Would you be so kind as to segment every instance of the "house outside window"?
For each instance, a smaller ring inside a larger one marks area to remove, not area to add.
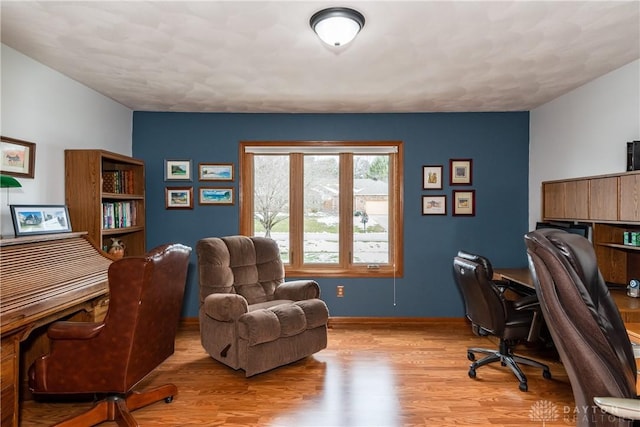
[[[278,242],[287,275],[301,277],[317,275],[341,277],[381,277],[402,276],[402,188],[402,142],[314,142],[302,141],[298,142],[240,142],[240,232],[245,235],[270,237]]]

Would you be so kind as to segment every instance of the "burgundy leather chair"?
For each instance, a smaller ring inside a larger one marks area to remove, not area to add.
[[[536,288],[543,315],[570,381],[576,405],[575,421],[577,426],[624,426],[633,425],[631,419],[637,419],[640,412],[640,401],[636,400],[636,365],[633,349],[620,314],[600,273],[592,244],[584,237],[561,230],[543,229],[525,234],[525,241],[529,258],[529,265]],[[605,413],[598,406],[609,412]]]
[[[177,386],[169,384],[144,392],[132,391],[136,385],[174,352],[174,343],[181,311],[191,248],[180,244],[171,244],[157,247],[142,257],[130,257],[113,262],[109,268],[108,275],[110,297],[108,310],[103,323],[59,321],[52,324],[47,333],[51,344],[50,353],[37,359],[29,368],[29,386],[35,397],[50,395],[94,395],[106,398],[97,402],[89,411],[61,422],[60,426],[84,426],[95,425],[108,420],[114,420],[125,426],[138,426],[130,411],[164,399],[168,404],[177,393]]]

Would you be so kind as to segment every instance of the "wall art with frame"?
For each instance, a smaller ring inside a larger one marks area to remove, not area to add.
[[[446,195],[436,195],[432,196],[422,196],[422,215],[447,215],[446,202]]]
[[[10,205],[11,214],[15,233],[16,236],[38,235],[42,234],[61,233],[72,232],[67,205]]]
[[[453,215],[460,216],[475,216],[475,190],[453,190]]]
[[[443,187],[442,179],[443,171],[443,165],[423,165],[423,190],[429,190],[442,189]]]
[[[472,159],[450,159],[450,185],[472,185]]]
[[[176,160],[166,159],[165,162],[165,166],[164,170],[165,176],[165,181],[192,181],[192,160]]]
[[[24,141],[17,139],[1,136],[0,139],[0,171],[2,174],[26,178],[34,178],[35,170],[35,143]]]
[[[199,203],[203,205],[234,205],[234,189],[230,187],[223,188],[221,187],[201,187],[199,190]]]
[[[165,187],[165,205],[166,209],[193,209],[193,187]]]
[[[199,163],[199,181],[234,181],[233,168],[233,163],[221,163],[217,164],[211,163]]]

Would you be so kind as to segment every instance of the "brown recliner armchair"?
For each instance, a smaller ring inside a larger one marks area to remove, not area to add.
[[[542,369],[544,378],[551,379],[551,374],[548,366],[532,359],[514,354],[513,349],[517,344],[527,341],[532,342],[537,340],[539,329],[537,315],[539,308],[537,298],[533,295],[522,296],[514,301],[505,297],[505,293],[508,289],[508,282],[493,282],[491,265],[485,257],[460,250],[453,262],[453,272],[454,278],[462,295],[465,308],[465,314],[472,324],[475,333],[482,336],[493,335],[499,339],[498,349],[489,349],[473,347],[467,349],[467,357],[471,362],[468,373],[469,377],[476,378],[476,371],[479,367],[499,361],[502,366],[508,366],[519,381],[519,390],[528,391],[527,378],[519,365],[527,365]],[[481,359],[476,361],[476,353],[487,355]]]
[[[274,240],[262,237],[229,236],[220,238],[204,238],[197,243],[200,296],[199,320],[202,345],[212,358],[234,369],[243,369],[247,377],[291,363],[318,352],[327,347],[327,326],[329,313],[326,305],[320,298],[320,289],[316,281],[308,280],[284,281],[284,269],[277,244]]]
[[[526,233],[525,238],[530,267],[543,314],[571,384],[576,406],[576,426],[623,426],[632,425],[631,419],[640,419],[640,401],[636,399],[636,365],[633,349],[620,314],[600,273],[592,244],[584,237],[561,230],[543,229]],[[598,406],[606,410],[610,413],[604,413]]]
[[[52,324],[47,333],[51,343],[50,353],[37,359],[29,368],[29,387],[36,397],[47,395],[83,395],[92,394],[106,398],[97,402],[89,411],[62,422],[59,426],[88,426],[115,419],[119,425],[137,426],[131,411],[163,399],[169,403],[177,392],[176,385],[169,384],[144,392],[132,391],[136,385],[174,352],[174,342],[180,316],[191,248],[180,244],[159,246],[142,257],[130,257],[116,261],[109,266],[108,275],[110,299],[105,319],[101,323],[60,321]]]

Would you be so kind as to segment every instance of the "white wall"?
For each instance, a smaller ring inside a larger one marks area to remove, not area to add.
[[[530,116],[529,200],[529,223],[532,228],[541,217],[541,181],[622,172],[626,170],[626,142],[640,139],[640,60],[636,60],[531,111]]]
[[[0,189],[0,233],[4,236],[13,236],[13,228],[8,204],[65,204],[64,179],[64,150],[76,148],[97,148],[128,155],[132,153],[132,126],[133,112],[128,108],[6,46],[1,44],[1,91],[0,132],[4,136],[36,143],[35,179],[17,178],[23,186],[19,189]]]

